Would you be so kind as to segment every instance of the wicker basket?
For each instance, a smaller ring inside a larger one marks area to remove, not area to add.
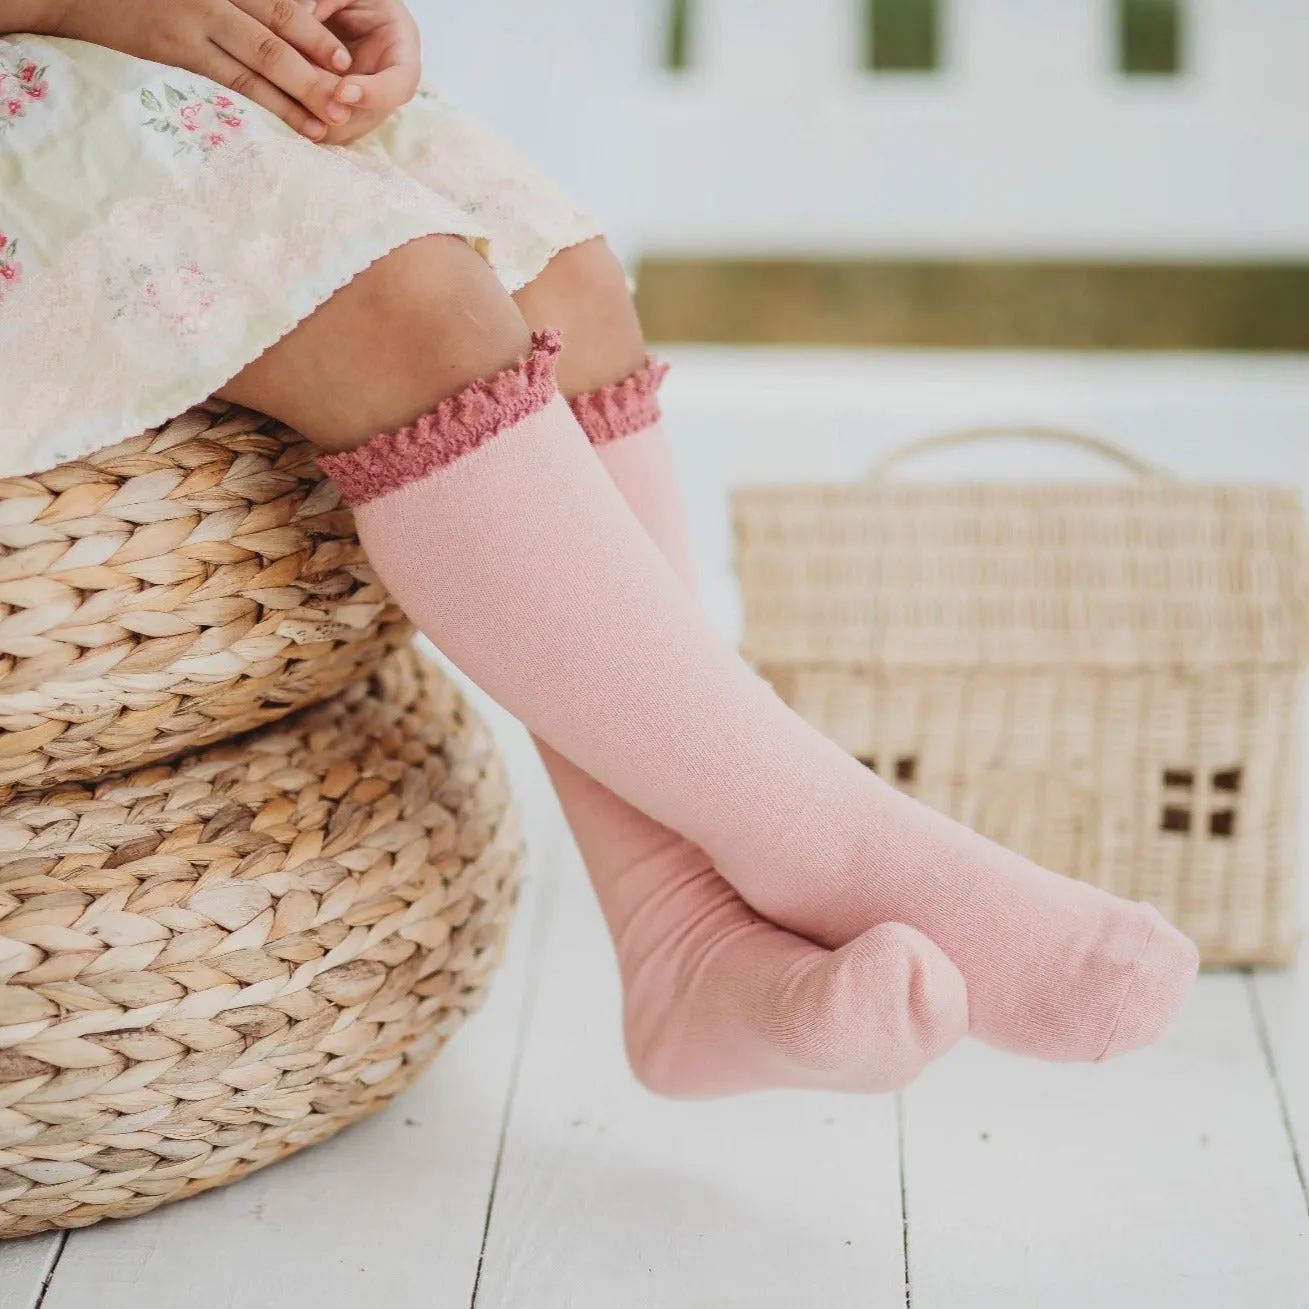
[[[521,861],[516,825],[490,738],[451,684],[407,649],[389,655],[374,675],[316,709],[172,765],[157,765],[90,785],[69,785],[0,805],[0,1237],[133,1215],[232,1180],[332,1135],[405,1088],[479,1003],[505,936]]]
[[[259,415],[216,402],[194,409],[159,429],[42,474],[0,480],[0,797],[170,757],[268,721],[330,695],[367,673],[388,650],[408,641],[412,631],[367,567],[339,491],[319,470],[308,442]]]
[[[979,430],[918,443],[887,460],[864,485],[744,488],[735,495],[738,568],[745,600],[745,653],[800,713],[898,786],[1053,869],[1155,904],[1198,943],[1209,965],[1286,964],[1295,953],[1300,785],[1299,683],[1309,634],[1306,535],[1298,498],[1279,488],[1186,485],[1093,438],[1040,430],[1021,432],[1106,453],[1136,475],[1136,481],[1089,485],[891,484],[884,475],[910,453],[929,447],[1016,433]]]

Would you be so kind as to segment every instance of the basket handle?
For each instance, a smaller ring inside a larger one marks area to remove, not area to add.
[[[1054,427],[1040,426],[984,426],[922,437],[907,442],[878,461],[869,472],[868,480],[882,481],[896,468],[921,454],[932,450],[1009,438],[1030,439],[1049,444],[1056,444],[1094,453],[1118,465],[1139,479],[1155,479],[1170,478],[1171,474],[1141,459],[1107,439]]]

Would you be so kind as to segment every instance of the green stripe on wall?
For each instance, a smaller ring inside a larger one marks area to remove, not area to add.
[[[1087,262],[815,260],[652,258],[641,263],[637,300],[650,340],[665,341],[1003,348],[1309,351],[1309,263],[1172,264]]]

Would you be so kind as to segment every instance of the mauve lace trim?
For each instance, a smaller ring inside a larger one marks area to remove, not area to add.
[[[339,485],[348,504],[356,506],[396,490],[446,466],[483,445],[488,439],[546,407],[556,393],[556,362],[563,345],[561,335],[556,329],[532,334],[533,352],[524,360],[489,380],[477,380],[409,427],[375,437],[356,450],[337,455],[320,455],[319,464]]]
[[[660,414],[657,396],[658,389],[668,371],[668,365],[648,358],[645,366],[621,382],[577,397],[571,403],[572,411],[593,445],[601,445],[646,429],[659,420]]]

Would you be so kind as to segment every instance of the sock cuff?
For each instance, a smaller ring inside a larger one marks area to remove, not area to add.
[[[619,383],[578,396],[570,402],[574,415],[592,443],[598,446],[646,429],[659,420],[660,414],[657,392],[670,366],[649,357],[644,366]]]
[[[326,473],[337,482],[348,505],[359,506],[430,474],[479,448],[492,437],[546,407],[557,393],[556,368],[562,345],[561,333],[553,329],[533,334],[531,355],[488,380],[478,379],[406,428],[376,436],[357,449],[337,455],[321,455],[318,461]]]

